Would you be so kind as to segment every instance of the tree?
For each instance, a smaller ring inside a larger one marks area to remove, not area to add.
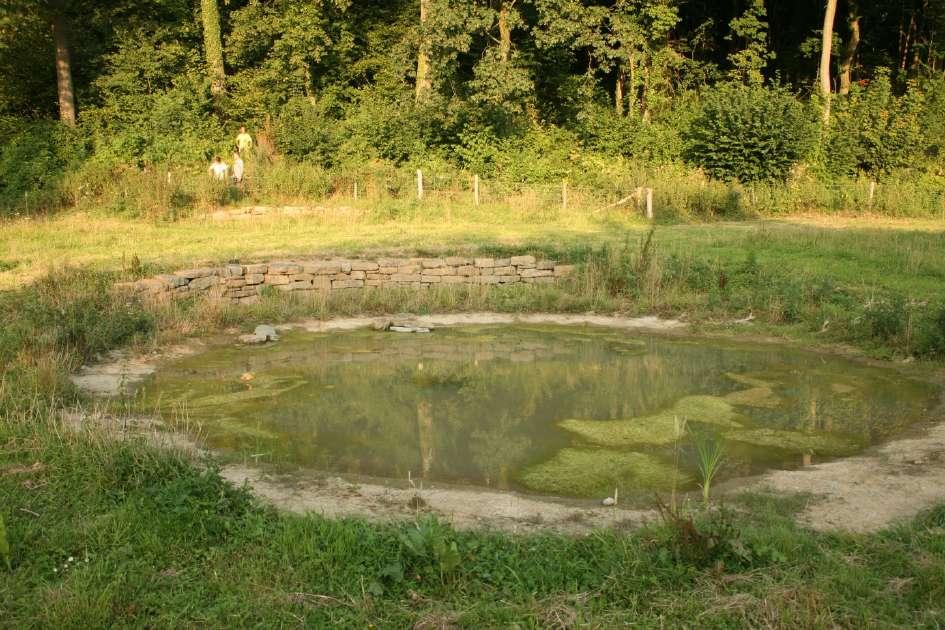
[[[221,94],[225,89],[226,77],[225,72],[219,10],[216,0],[201,0],[201,16],[204,38],[204,45],[208,74],[211,84],[211,92],[215,95]]]
[[[849,36],[844,46],[841,57],[839,75],[840,79],[839,94],[845,95],[849,93],[852,80],[852,67],[861,41],[860,10],[857,0],[847,0],[847,20],[849,31]]]
[[[824,126],[829,125],[830,111],[830,105],[832,90],[830,69],[833,38],[833,28],[837,5],[837,0],[827,0],[823,24],[820,67],[820,90],[823,101],[823,108],[822,113]]]
[[[432,80],[430,76],[431,71],[430,66],[429,36],[426,30],[427,23],[429,18],[430,0],[419,0],[420,42],[417,58],[416,80],[415,97],[417,102],[421,102],[427,99],[432,89]]]
[[[775,54],[768,50],[768,24],[766,20],[767,12],[763,0],[752,0],[751,4],[743,14],[731,20],[730,25],[731,33],[725,38],[731,41],[739,40],[745,44],[743,48],[729,55],[729,61],[732,67],[730,74],[738,80],[751,84],[759,84],[763,82],[763,72],[769,61],[775,59]]]
[[[60,120],[66,124],[74,126],[76,122],[76,108],[72,74],[72,69],[67,28],[65,21],[59,6],[53,6],[51,18],[56,50],[55,59]]]

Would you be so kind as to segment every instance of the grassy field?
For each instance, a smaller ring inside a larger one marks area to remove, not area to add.
[[[945,622],[945,505],[886,532],[868,535],[817,534],[798,527],[791,518],[801,500],[752,495],[734,499],[726,512],[693,512],[694,522],[669,520],[635,532],[608,531],[581,538],[458,532],[441,523],[382,525],[278,514],[220,480],[212,464],[138,442],[116,441],[98,432],[73,433],[59,421],[62,407],[85,404],[66,377],[77,366],[112,348],[270,321],[365,312],[486,310],[651,313],[684,317],[700,327],[722,333],[778,335],[806,345],[843,344],[875,356],[924,360],[929,370],[942,370],[945,342],[945,225],[929,221],[806,218],[728,223],[658,225],[648,242],[646,225],[631,216],[579,208],[522,214],[516,210],[407,204],[384,209],[331,206],[320,215],[217,222],[196,219],[155,223],[77,214],[0,224],[0,488],[0,627],[231,627],[341,624],[346,627],[612,627],[616,625],[727,627],[941,627]],[[159,307],[108,290],[117,279],[201,262],[370,252],[531,252],[580,263],[575,277],[559,286],[361,292],[301,298],[272,294],[249,309],[189,300]],[[750,314],[751,325],[730,324]]]

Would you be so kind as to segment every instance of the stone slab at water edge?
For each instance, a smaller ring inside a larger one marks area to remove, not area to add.
[[[573,272],[575,267],[525,255],[506,258],[477,257],[407,258],[299,260],[249,264],[232,263],[223,266],[186,269],[119,285],[151,297],[178,297],[202,294],[226,299],[238,303],[251,303],[258,300],[260,287],[271,286],[283,291],[324,291],[361,289],[375,287],[410,287],[419,288],[449,284],[484,285],[526,283],[551,283]]]

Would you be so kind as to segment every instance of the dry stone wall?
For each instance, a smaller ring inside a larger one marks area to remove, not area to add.
[[[251,303],[259,299],[260,288],[268,286],[287,292],[349,290],[376,287],[413,287],[419,289],[439,285],[485,285],[527,283],[551,283],[573,272],[573,267],[526,255],[507,258],[464,257],[424,258],[384,258],[375,260],[345,259],[299,261],[279,261],[251,264],[229,264],[219,267],[205,267],[182,270],[122,285],[149,297],[173,297],[193,295],[209,295],[239,303]]]

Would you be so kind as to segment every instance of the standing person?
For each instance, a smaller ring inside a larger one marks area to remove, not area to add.
[[[234,151],[233,156],[232,176],[234,184],[241,184],[244,176],[244,162],[240,154],[238,149]]]
[[[208,172],[212,178],[218,181],[225,181],[230,167],[224,162],[222,160],[220,156],[215,156],[209,167]]]
[[[246,132],[245,126],[241,126],[240,131],[236,139],[237,149],[240,155],[247,155],[253,146],[253,139],[251,135]]]

